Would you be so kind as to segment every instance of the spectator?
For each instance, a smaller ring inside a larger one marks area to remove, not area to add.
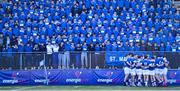
[[[100,45],[101,51],[105,51],[106,48],[105,43],[103,43]]]
[[[127,51],[134,51],[134,46],[133,42],[130,42],[129,45],[129,50]]]
[[[88,66],[88,54],[87,53],[88,49],[86,48],[88,48],[86,43],[84,43],[82,47],[81,60],[81,67],[83,68],[87,68]]]
[[[39,47],[40,52],[45,52],[47,50],[45,45],[42,43],[41,44],[40,42]]]
[[[28,42],[26,46],[25,44],[24,51],[27,53],[23,55],[25,56],[25,57],[23,61],[23,66],[25,69],[30,68],[33,69],[33,67],[32,67],[34,62],[32,60],[32,49],[33,51],[32,44],[31,46]],[[27,67],[28,68],[26,68],[26,67]]]
[[[79,68],[81,64],[80,61],[80,55],[81,57],[80,53],[82,53],[79,51],[82,51],[82,48],[80,44],[77,44],[76,48],[74,49],[77,51],[76,58],[76,68]]]
[[[13,66],[14,69],[19,69],[20,65],[19,66],[20,60],[20,54],[18,53],[13,53],[14,57],[13,55],[14,59]],[[16,43],[13,47],[12,45],[13,51],[14,52],[18,52],[18,45]]]
[[[3,36],[1,33],[0,35],[0,50],[2,53],[3,43],[4,45]]]
[[[152,51],[153,50],[153,46],[152,43],[148,42],[147,45],[146,50],[148,51]]]
[[[92,43],[88,46],[89,51],[95,51],[93,50],[97,51]],[[96,45],[98,45],[97,43]],[[100,51],[100,50],[99,49],[99,51]]]
[[[118,51],[124,51],[125,49],[122,42],[120,42],[118,46]]]
[[[92,49],[94,48],[94,50],[98,52],[99,51],[101,50],[99,44],[95,44],[95,47],[93,47],[92,43],[91,45],[90,45]]]
[[[159,46],[155,43],[154,42],[153,50],[155,51],[159,51]]]
[[[76,62],[76,61],[75,57],[76,59],[76,52],[74,52],[75,50],[75,44],[73,43],[71,43],[70,49],[71,53],[70,54],[70,58],[74,58],[72,59],[71,59],[70,64],[74,70]]]
[[[161,43],[160,46],[160,50],[162,53],[165,49],[165,47],[164,43]]]
[[[59,53],[58,58],[59,59],[58,64],[58,68],[62,68],[62,64],[64,61],[64,43],[60,43],[59,49]]]
[[[141,46],[140,50],[142,51],[145,51],[146,49],[146,45],[144,41],[142,39]]]
[[[165,51],[171,51],[171,47],[170,42],[167,42]]]
[[[48,66],[48,70],[50,68],[52,68],[52,64],[51,66],[52,62],[52,54],[53,52],[52,45],[49,41],[48,44],[46,46],[47,53],[45,63],[47,68]]]
[[[180,52],[180,42],[178,42],[178,52]]]
[[[58,66],[58,55],[59,49],[59,45],[54,43],[52,46],[53,54],[53,58],[52,62],[53,68],[57,68]]]
[[[106,46],[106,51],[111,51],[111,46],[110,41],[107,41]]]
[[[33,60],[34,67],[33,65],[34,69],[40,69],[39,64],[40,61],[43,61],[41,59],[41,55],[39,45],[37,44],[35,44],[33,48],[33,52],[36,54],[33,54],[33,58],[34,62]]]
[[[66,42],[65,47],[64,57],[63,64],[63,68],[65,68],[69,69],[70,59],[70,46],[69,42]]]
[[[14,59],[13,61],[13,56],[12,52],[13,50],[11,45],[9,44],[7,48],[7,52],[6,56],[7,54],[6,58],[7,57],[5,62],[7,70],[8,69],[12,69],[13,63]]]
[[[21,53],[25,51],[24,48],[24,43],[22,41],[18,46],[18,52]]]
[[[2,53],[1,57],[2,55],[1,64],[1,68],[3,69],[7,69],[7,64],[5,64],[9,62],[6,61],[6,58],[7,54],[6,53]],[[2,52],[6,52],[7,50],[5,45],[3,45]]]
[[[134,51],[140,51],[140,47],[139,43],[136,43],[134,49]]]
[[[172,52],[176,52],[177,51],[177,47],[175,43],[173,43],[171,47],[172,51]]]

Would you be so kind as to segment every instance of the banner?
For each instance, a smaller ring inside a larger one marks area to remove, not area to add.
[[[63,75],[61,80],[61,84],[66,85],[76,85],[74,84],[78,85],[82,85],[82,84],[86,85],[90,85],[94,83],[94,81],[92,77],[93,73],[92,75],[92,70],[62,70],[61,72]]]
[[[123,66],[124,64],[125,56],[130,53],[132,53],[138,55],[146,54],[150,56],[152,56],[152,52],[142,52],[144,51],[140,52],[130,52],[132,51],[128,52],[124,52],[112,51],[108,51],[107,53],[106,51],[106,56],[105,61],[106,59],[106,65],[111,66]]]
[[[168,71],[167,77],[168,81],[168,85],[172,85],[173,86],[177,85],[180,86],[180,70],[172,70]]]
[[[123,66],[124,62],[123,61],[125,60],[125,56],[129,53],[125,52],[116,52],[108,51],[110,52],[106,52],[106,65],[115,66]]]
[[[61,70],[55,69],[57,70],[46,70],[48,71],[42,70],[38,70],[20,71],[10,71],[3,70],[5,71],[0,71],[0,84],[1,86],[8,85],[123,85],[124,74],[123,70],[82,70]],[[169,70],[167,75],[168,81],[168,85],[170,86],[179,85],[180,87],[180,70]]]
[[[31,76],[30,71],[12,71],[8,70],[10,71],[0,71],[0,85],[29,85],[30,83],[30,82],[31,78],[30,80]]]
[[[122,85],[123,83],[124,78],[124,74],[123,70],[94,70],[93,73],[94,73],[93,76],[93,80],[97,81],[95,82],[97,85],[99,84],[103,85],[102,84],[106,85],[104,84],[117,85]]]

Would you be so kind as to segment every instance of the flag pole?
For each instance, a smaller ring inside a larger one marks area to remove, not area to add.
[[[47,86],[48,84],[48,77],[47,70],[45,64],[45,54],[44,52],[44,56],[43,65],[45,74],[46,84]]]

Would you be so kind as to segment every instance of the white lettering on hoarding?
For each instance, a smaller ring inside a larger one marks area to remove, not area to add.
[[[81,79],[66,79],[66,82],[69,83],[77,83],[81,82]]]
[[[48,80],[44,79],[35,79],[34,82],[37,83],[44,83],[49,82],[49,78]]]
[[[15,84],[13,83],[18,83],[18,80],[4,80],[1,82],[6,83],[10,83]]]
[[[97,82],[102,82],[109,83],[113,81],[112,79],[98,79]]]

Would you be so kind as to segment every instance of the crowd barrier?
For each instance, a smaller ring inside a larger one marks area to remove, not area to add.
[[[84,51],[66,51],[65,52],[61,52],[49,54],[45,53],[47,52],[42,52],[36,53],[38,52],[28,53],[0,53],[0,69],[14,69],[18,70],[29,69],[38,69],[41,67],[40,66],[44,65],[49,69],[60,69],[77,68],[75,69],[84,68],[88,68],[92,69],[99,68],[104,69],[115,68],[122,68],[123,66],[123,62],[126,54],[131,53],[133,53],[139,55],[149,55],[150,57],[154,55],[159,56],[165,56],[169,62],[170,63],[169,65],[171,69],[178,69],[180,66],[180,52],[166,52],[146,51],[147,52],[139,51],[132,51],[134,52],[128,51]]]
[[[52,70],[25,70],[27,71],[21,70],[12,71],[14,70],[8,70],[0,71],[0,86],[11,85],[123,85],[124,74],[123,70],[114,70],[106,69],[101,70],[89,69],[77,69],[61,70],[56,69]],[[168,86],[180,86],[180,70],[169,70],[167,75],[168,81]]]

